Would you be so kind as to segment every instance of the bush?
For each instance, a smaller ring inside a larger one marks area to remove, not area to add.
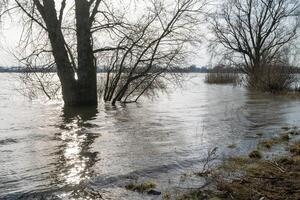
[[[295,85],[297,81],[297,79],[291,67],[282,65],[266,65],[258,69],[256,69],[253,73],[248,75],[246,78],[246,85],[248,88],[260,91],[267,92],[279,92],[288,91],[292,90]]]
[[[207,73],[205,77],[205,83],[212,84],[238,84],[240,79],[239,80],[239,75],[236,73],[230,73],[214,72],[216,73],[210,72],[212,73]]]

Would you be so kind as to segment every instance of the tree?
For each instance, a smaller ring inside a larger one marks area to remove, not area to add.
[[[10,2],[10,6],[5,12],[13,10],[17,10],[21,11],[24,20],[23,29],[23,39],[24,51],[32,50],[29,54],[20,60],[31,64],[36,61],[39,57],[43,57],[47,55],[49,59],[43,65],[40,60],[40,66],[53,66],[54,62],[57,70],[57,74],[61,84],[63,100],[66,106],[74,106],[97,105],[96,61],[94,55],[92,32],[93,26],[96,20],[96,16],[100,13],[99,8],[103,0],[77,0],[70,4],[65,0],[58,1],[52,0],[31,0],[29,1],[15,0]],[[56,4],[60,1],[60,7]],[[77,41],[71,43],[70,40]]]
[[[143,2],[145,7],[140,9],[141,14],[130,14],[132,5],[124,3],[123,9],[117,9],[113,2],[102,0],[77,0],[73,1],[59,0],[11,0],[7,11],[15,10],[20,11],[23,22],[22,47],[17,56],[22,63],[30,68],[40,67],[46,70],[56,67],[62,90],[62,95],[66,106],[97,105],[97,80],[96,73],[97,65],[104,63],[108,71],[104,97],[105,101],[111,101],[113,105],[118,101],[129,102],[128,97],[136,94],[136,100],[142,95],[147,93],[154,85],[159,86],[162,82],[157,79],[161,77],[179,61],[183,61],[183,51],[186,44],[197,40],[192,37],[191,30],[195,30],[200,21],[198,16],[204,5],[205,0],[172,0],[168,1],[156,0],[135,2],[139,7]],[[42,86],[43,91],[47,93],[47,88]],[[38,78],[38,83],[43,84],[42,80]],[[133,16],[138,20],[133,20]]]
[[[183,64],[188,47],[191,42],[199,42],[198,31],[200,20],[200,15],[203,11],[204,1],[190,0],[183,0],[181,1],[176,1],[176,4],[170,5],[166,5],[161,1],[150,1],[147,12],[143,14],[138,22],[126,27],[122,32],[122,36],[118,38],[118,44],[115,51],[109,52],[110,61],[107,65],[107,75],[104,92],[104,101],[111,101],[114,105],[118,100],[124,103],[135,102],[144,94],[151,94],[158,89],[164,89],[166,81],[173,81],[180,77],[178,73],[172,73],[176,70]]]
[[[292,43],[297,37],[297,31],[299,24],[299,20],[297,19],[299,12],[299,1],[291,0],[228,0],[223,4],[221,6],[221,10],[217,14],[212,16],[212,30],[214,37],[213,44],[221,45],[225,50],[224,54],[231,59],[234,59],[238,55],[238,59],[243,61],[243,71],[248,75],[253,74],[261,68],[266,65],[282,62],[282,54],[284,54],[284,49]]]

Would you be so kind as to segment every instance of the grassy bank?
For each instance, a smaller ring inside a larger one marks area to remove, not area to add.
[[[300,200],[300,145],[299,132],[295,129],[288,129],[278,136],[271,139],[260,142],[255,149],[246,156],[242,157],[231,157],[227,158],[217,167],[211,170],[209,174],[205,174],[205,178],[211,183],[205,188],[190,191],[176,198],[180,200],[230,200],[234,199],[239,200]],[[285,146],[284,152],[281,152],[280,156],[276,155],[271,158],[267,158],[264,154],[270,152],[277,145]]]
[[[140,193],[144,195],[155,195],[158,199],[169,200],[300,200],[300,129],[286,127],[282,127],[282,131],[273,138],[263,139],[246,155],[242,156],[229,156],[221,160],[217,160],[217,147],[209,151],[204,163],[202,170],[189,173],[184,173],[182,176],[184,181],[188,177],[195,178],[204,182],[200,182],[201,188],[185,188],[179,187],[175,189],[160,191],[161,187],[156,188],[156,184],[150,181],[142,182],[133,182],[124,186],[127,190]],[[231,144],[226,147],[232,149],[237,148],[239,144]],[[257,133],[257,137],[262,137],[265,133]]]

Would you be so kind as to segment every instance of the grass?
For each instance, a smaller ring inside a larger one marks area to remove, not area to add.
[[[286,132],[282,133],[279,137],[272,138],[267,140],[260,141],[258,145],[261,147],[268,148],[266,149],[271,149],[273,146],[284,142],[288,142],[290,139],[290,137],[291,131]]]
[[[263,144],[271,147],[275,144],[282,142],[288,146],[287,150],[291,153],[284,156],[278,156],[271,159],[266,159],[262,157],[262,152],[255,150],[249,153],[248,157],[244,156],[244,157],[239,156],[226,158],[217,168],[213,169],[211,175],[207,178],[212,182],[206,190],[193,190],[181,196],[178,200],[210,200],[214,199],[219,200],[229,200],[233,199],[240,200],[256,200],[260,199],[269,200],[300,200],[300,140],[289,143],[288,142],[293,135],[291,132],[285,132],[278,137],[264,141]],[[257,145],[262,145],[261,143]]]
[[[276,143],[277,145],[277,141],[272,139],[270,140],[265,140],[260,142],[259,145],[269,149],[272,148]]]
[[[223,195],[222,199],[242,199],[247,200],[262,199],[282,200],[287,199],[294,200],[298,200],[300,195],[300,158],[291,157],[287,156],[274,161],[262,160],[252,160],[250,164],[247,160],[246,163],[248,164],[243,164],[243,168],[238,169],[232,168],[232,172],[238,170],[244,174],[242,177],[229,181],[225,179],[221,178],[217,181],[217,188],[221,191]]]
[[[206,191],[194,190],[178,198],[178,200],[200,200],[209,199],[228,200],[232,199],[243,200],[256,200],[260,199],[281,200],[299,200],[300,194],[300,156],[286,156],[273,161],[238,157],[228,159],[217,169],[220,171],[215,171],[214,178],[215,190]]]
[[[178,199],[175,200],[204,200],[208,199],[208,196],[210,196],[210,192],[209,194],[206,194],[206,191],[196,190],[194,190],[190,192],[176,198]]]
[[[283,65],[263,65],[258,68],[246,76],[245,83],[247,87],[253,90],[255,90],[265,92],[277,93],[288,92],[293,91],[293,87],[297,82],[298,81],[296,75],[292,72],[291,67]]]
[[[227,173],[232,173],[233,175],[234,171],[237,171],[241,170],[246,167],[244,166],[250,165],[253,161],[253,160],[246,157],[230,157],[225,160],[224,161],[220,166],[218,166],[217,170],[218,172]]]
[[[237,147],[237,145],[235,144],[231,144],[227,146],[228,148],[233,149]]]
[[[259,132],[255,134],[258,136],[261,137],[265,134],[264,133],[260,132]]]
[[[261,159],[262,157],[262,155],[260,151],[256,150],[255,150],[251,152],[250,152],[248,156],[249,156],[249,158],[257,159]]]
[[[225,73],[218,72],[214,73],[207,73],[205,77],[205,83],[212,84],[237,84],[239,81],[239,75],[236,73]]]
[[[286,130],[286,131],[290,130],[290,127],[286,126],[284,126],[280,129]]]
[[[287,132],[289,134],[293,136],[300,135],[300,131],[295,129],[293,130],[291,130]]]
[[[290,137],[288,132],[283,134],[280,136],[281,141],[289,141]]]
[[[294,142],[289,148],[289,150],[293,155],[300,156],[300,141],[296,141],[298,142]]]
[[[133,191],[134,191],[138,192],[143,193],[155,188],[156,186],[156,184],[152,182],[148,181],[147,182],[139,183],[130,183],[124,187],[128,190]]]
[[[167,192],[163,194],[162,198],[163,200],[167,200],[171,199],[171,194],[168,192]]]

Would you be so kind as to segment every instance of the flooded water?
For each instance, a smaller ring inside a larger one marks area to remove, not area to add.
[[[157,184],[157,190],[164,191],[181,186],[187,183],[180,183],[180,176],[185,172],[198,169],[208,150],[217,147],[220,156],[230,153],[244,154],[251,150],[261,138],[256,136],[257,132],[265,132],[263,138],[271,136],[283,126],[295,126],[300,124],[300,100],[295,98],[248,92],[241,87],[235,87],[228,85],[208,85],[203,82],[204,75],[190,75],[190,79],[184,83],[182,88],[172,88],[168,94],[162,94],[153,100],[144,100],[137,104],[121,105],[114,107],[102,104],[97,108],[88,108],[75,110],[64,109],[61,103],[53,102],[30,101],[21,95],[15,90],[16,80],[14,74],[0,74],[0,199],[100,199],[101,195],[105,199],[159,199],[161,196],[142,195],[124,190],[124,185],[130,181],[151,180]],[[227,149],[229,144],[237,144],[237,149]]]

